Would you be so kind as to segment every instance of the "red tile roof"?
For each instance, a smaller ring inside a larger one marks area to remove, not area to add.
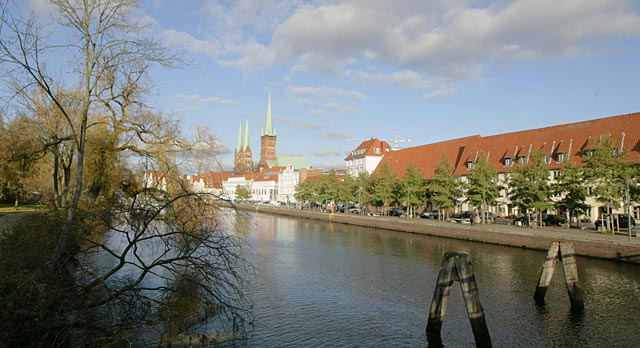
[[[372,138],[363,142],[345,158],[345,161],[350,159],[357,158],[361,158],[367,156],[382,156],[390,151],[391,151],[391,146],[385,141],[376,138]],[[376,153],[376,148],[378,150]]]
[[[463,175],[467,173],[466,163],[475,159],[477,153],[484,154],[499,172],[507,172],[514,168],[505,166],[505,158],[515,159],[532,153],[539,149],[551,156],[551,163],[547,166],[551,169],[562,167],[558,160],[558,153],[568,154],[571,161],[579,165],[583,164],[582,150],[594,147],[603,135],[610,135],[616,146],[623,145],[629,152],[624,161],[635,163],[640,163],[640,113],[622,115],[549,127],[475,138],[470,140],[455,170],[455,175]],[[514,151],[517,146],[518,152]]]
[[[478,135],[446,141],[398,150],[386,153],[384,157],[376,169],[379,170],[383,164],[387,163],[391,165],[392,170],[400,177],[404,175],[407,166],[411,163],[419,168],[426,178],[431,178],[443,154],[452,165],[456,166],[468,142],[481,136]]]
[[[193,182],[204,180],[204,188],[222,188],[222,182],[227,180],[234,175],[229,172],[208,172],[210,173],[197,174],[192,177]]]
[[[419,167],[426,179],[432,177],[442,155],[446,156],[455,167],[454,175],[464,175],[468,174],[467,163],[476,160],[479,155],[486,156],[495,168],[500,172],[507,172],[513,170],[513,166],[506,166],[505,161],[508,157],[514,164],[519,157],[525,157],[531,153],[540,150],[551,156],[551,163],[547,165],[550,170],[563,166],[558,160],[558,154],[562,154],[577,165],[583,165],[582,151],[595,145],[603,135],[610,135],[616,146],[622,145],[628,152],[625,162],[640,163],[640,112],[622,115],[573,123],[483,137],[478,135],[404,149],[386,153],[376,170],[386,163],[390,164],[394,172],[399,176],[403,176],[407,165],[411,163]]]

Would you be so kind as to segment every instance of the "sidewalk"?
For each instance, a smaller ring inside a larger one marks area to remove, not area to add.
[[[490,224],[485,225],[477,224],[473,226],[462,224],[462,226],[467,226],[473,230],[475,229],[496,232],[522,235],[539,236],[547,238],[587,241],[605,243],[609,243],[627,245],[634,245],[640,247],[640,238],[633,236],[640,234],[638,227],[632,229],[632,236],[630,241],[627,234],[614,234],[597,231],[592,227],[584,229],[555,227],[541,227],[537,228],[523,227],[512,225]],[[447,222],[442,222],[438,221],[437,224],[445,227],[449,224],[457,225],[458,224]],[[427,220],[427,225],[434,220]]]
[[[345,213],[330,214],[317,211],[293,209],[283,207],[242,205],[236,207],[243,210],[311,219],[329,222],[349,224],[372,228],[383,229],[448,238],[540,250],[547,250],[552,241],[564,241],[573,243],[576,255],[622,262],[640,263],[640,237],[632,237],[630,242],[627,235],[618,235],[606,234],[593,230],[566,229],[549,227],[533,228],[497,224],[473,225],[415,218],[411,219],[400,217],[376,216],[363,216]]]

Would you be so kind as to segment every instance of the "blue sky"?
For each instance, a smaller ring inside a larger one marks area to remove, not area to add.
[[[349,139],[382,138],[412,139],[408,147],[476,134],[490,135],[640,111],[640,3],[636,0],[518,0],[514,1],[416,0],[338,0],[334,1],[264,0],[200,1],[144,0],[139,16],[149,23],[153,36],[172,49],[180,52],[191,64],[173,71],[157,70],[154,74],[156,89],[151,105],[182,120],[185,132],[198,123],[206,123],[226,149],[220,160],[231,169],[239,125],[248,119],[255,162],[259,159],[259,135],[265,121],[268,92],[272,99],[273,124],[277,132],[277,153],[303,155],[315,168],[344,168],[344,155],[360,143]],[[30,0],[34,9],[45,0]]]

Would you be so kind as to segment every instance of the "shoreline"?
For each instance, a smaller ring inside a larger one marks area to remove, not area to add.
[[[396,217],[372,216],[364,216],[342,213],[331,214],[317,211],[295,209],[264,205],[248,205],[240,204],[233,207],[242,211],[264,213],[322,221],[354,225],[365,227],[455,239],[513,247],[546,251],[551,243],[555,241],[562,241],[574,243],[575,255],[608,260],[617,262],[640,263],[640,237],[632,237],[628,242],[628,236],[621,235],[604,234],[590,230],[550,228],[530,228],[507,225],[490,224],[486,225],[470,225],[434,220],[421,219],[417,218],[411,219]]]

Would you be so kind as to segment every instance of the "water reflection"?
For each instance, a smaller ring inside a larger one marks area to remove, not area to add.
[[[489,329],[494,347],[631,347],[640,341],[640,332],[637,328],[637,315],[640,311],[640,271],[637,265],[622,265],[597,260],[577,258],[578,269],[585,300],[585,313],[580,316],[572,315],[562,269],[557,267],[545,298],[547,304],[543,307],[536,306],[533,296],[545,254],[541,252],[392,232],[353,226],[256,214],[251,214],[253,221],[243,233],[253,247],[252,261],[259,269],[260,275],[250,295],[255,305],[255,328],[246,342],[236,343],[236,347],[467,347],[475,345],[459,284],[453,286],[441,332],[442,342],[428,341],[425,332],[429,308],[442,258],[446,252],[462,252],[470,255]]]

